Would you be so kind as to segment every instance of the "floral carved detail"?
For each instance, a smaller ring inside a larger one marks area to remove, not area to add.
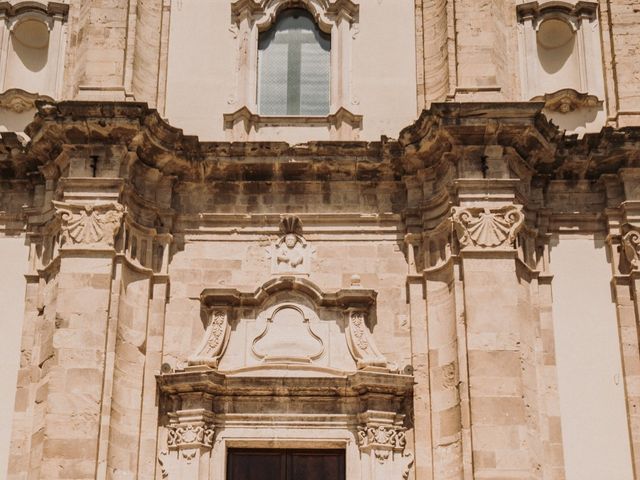
[[[109,203],[94,205],[77,205],[54,201],[53,203],[61,220],[62,234],[65,245],[100,246],[113,247],[115,238],[120,228],[125,208],[119,203]]]
[[[180,425],[171,425],[168,427],[167,446],[171,449],[181,449],[211,448],[213,444],[214,433],[215,431],[212,424],[190,425],[178,424]]]
[[[228,341],[230,327],[228,323],[227,312],[221,309],[215,309],[210,314],[210,320],[202,342],[196,351],[195,355],[188,359],[189,365],[207,365],[216,368]]]
[[[387,368],[388,363],[375,344],[366,322],[366,312],[361,310],[351,310],[349,313],[347,337],[347,341],[349,349],[359,369],[363,369],[372,367],[383,368]]]
[[[483,208],[471,208],[453,207],[452,212],[452,218],[461,247],[501,248],[508,249],[514,245],[517,234],[523,226],[524,218],[521,206],[508,206],[495,209]]]
[[[622,242],[623,252],[626,259],[629,263],[633,269],[640,269],[640,232],[632,230],[622,237]]]
[[[388,459],[392,451],[402,452],[406,445],[405,430],[401,427],[390,425],[382,425],[374,426],[368,425],[358,427],[358,442],[360,449],[372,449],[378,461],[383,462]]]

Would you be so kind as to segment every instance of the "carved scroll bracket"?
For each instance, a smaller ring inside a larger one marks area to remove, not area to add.
[[[122,205],[116,202],[112,202],[92,205],[73,204],[65,202],[53,201],[56,213],[60,217],[63,243],[62,249],[90,248],[88,249],[113,248],[116,235],[120,229],[125,209]]]
[[[632,230],[622,236],[622,253],[629,264],[632,270],[637,271],[640,269],[640,231]]]
[[[208,324],[202,341],[192,356],[188,360],[188,365],[205,365],[216,369],[220,359],[223,355],[228,342],[230,330],[229,321],[230,307],[215,306],[207,308]]]
[[[479,207],[453,207],[452,212],[452,219],[461,249],[478,249],[511,250],[515,245],[516,236],[523,226],[524,222],[524,216],[521,205],[511,205],[497,208]]]
[[[388,362],[377,347],[367,324],[367,310],[359,308],[350,308],[345,312],[348,318],[347,343],[350,351],[359,369],[371,370],[388,369]]]

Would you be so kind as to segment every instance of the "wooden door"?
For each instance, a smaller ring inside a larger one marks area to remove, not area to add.
[[[343,450],[322,450],[246,449],[230,449],[228,453],[227,468],[227,480],[345,480],[345,456]]]

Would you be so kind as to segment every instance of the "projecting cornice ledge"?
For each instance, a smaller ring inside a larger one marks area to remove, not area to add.
[[[511,149],[519,155],[533,173],[563,179],[597,179],[601,174],[615,173],[621,168],[640,166],[639,144],[640,140],[640,127],[629,127],[621,129],[603,128],[600,132],[586,135],[580,139],[574,135],[566,135],[547,119],[542,112],[545,102],[434,103],[429,110],[425,110],[417,121],[400,133],[399,143],[403,150],[402,169],[409,174],[440,164],[447,154],[461,155],[463,148],[497,146]]]

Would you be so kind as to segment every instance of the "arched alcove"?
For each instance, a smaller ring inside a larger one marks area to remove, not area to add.
[[[537,32],[536,38],[538,60],[541,67],[540,74],[540,82],[547,86],[548,91],[554,91],[564,88],[572,88],[579,91],[581,90],[580,68],[576,33],[570,24],[560,19],[551,18],[541,23]]]

